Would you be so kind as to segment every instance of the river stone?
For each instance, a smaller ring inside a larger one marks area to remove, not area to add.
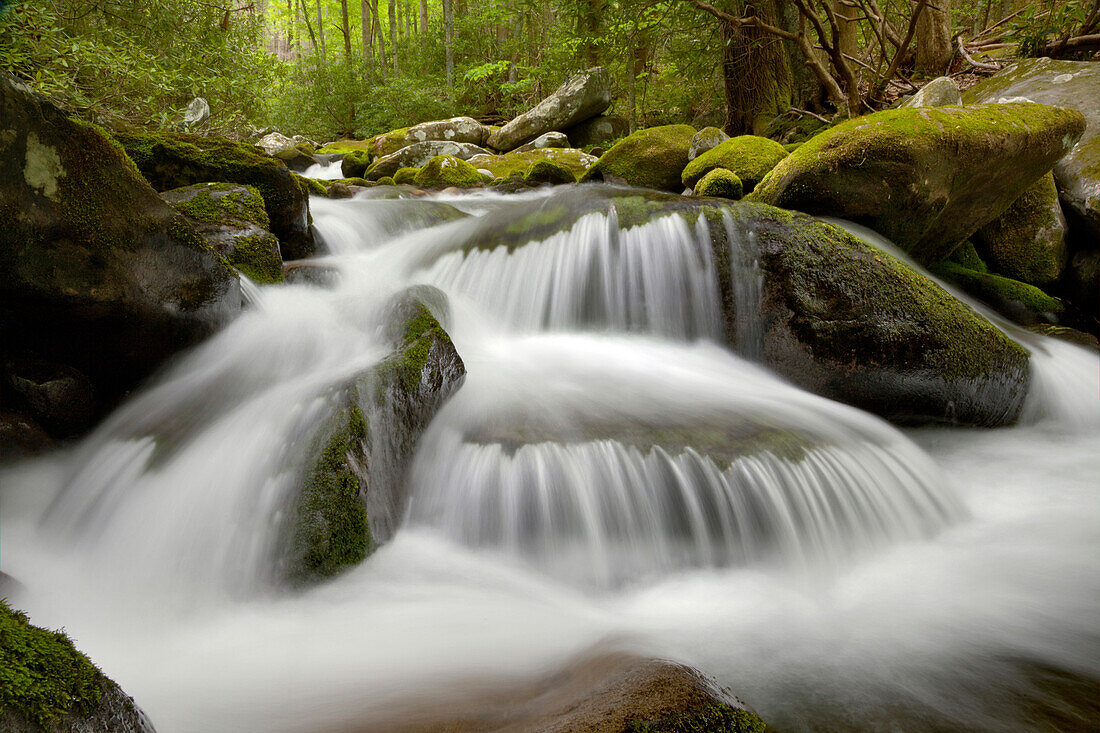
[[[629,120],[621,116],[607,115],[598,115],[592,118],[563,130],[571,142],[579,148],[587,148],[612,142],[628,134],[630,125]]]
[[[812,214],[844,218],[866,226],[887,237],[924,265],[941,261],[983,225],[1000,216],[1026,190],[1072,148],[1084,129],[1085,119],[1077,112],[1038,104],[1016,103],[955,107],[888,110],[849,120],[809,140],[777,165],[751,196],[754,200]]]
[[[164,133],[133,132],[116,134],[117,138],[143,175],[159,192],[205,182],[226,182],[253,186],[263,198],[272,231],[278,238],[283,256],[291,260],[311,256],[315,250],[309,212],[309,191],[282,162],[266,154],[259,148],[219,137]]]
[[[306,470],[290,515],[284,559],[279,568],[284,578],[294,586],[310,585],[357,564],[394,535],[403,516],[408,500],[406,476],[418,441],[434,414],[465,379],[465,366],[441,323],[450,318],[446,295],[431,286],[415,286],[391,301],[384,334],[394,345],[394,351],[380,363],[335,390],[330,399],[331,412],[310,445]]]
[[[544,134],[532,141],[517,148],[513,152],[521,153],[536,149],[553,148],[570,148],[570,142],[567,136],[560,132],[552,131]]]
[[[63,631],[52,631],[32,625],[27,615],[10,607],[5,600],[0,600],[0,657],[4,662],[4,705],[0,712],[0,729],[8,733],[36,733],[109,731],[113,733],[155,733],[152,725],[135,702],[78,650]]]
[[[299,144],[294,146],[277,151],[272,156],[280,160],[291,170],[298,173],[303,173],[311,167],[319,162],[312,154],[306,151],[307,146]]]
[[[443,141],[426,141],[409,145],[391,154],[377,160],[365,170],[363,177],[369,180],[378,180],[384,177],[392,177],[400,168],[421,168],[436,156],[444,155],[466,160],[476,155],[487,155],[491,153],[486,149],[470,143]]]
[[[172,355],[204,338],[240,311],[240,282],[233,272],[181,215],[165,203],[136,170],[122,149],[100,129],[70,119],[53,105],[0,74],[0,191],[0,299],[4,304],[0,333],[6,359],[27,354],[78,370],[92,380],[101,405],[107,408]]]
[[[729,135],[719,128],[711,126],[704,128],[695,134],[691,142],[688,155],[688,160],[692,161],[700,155],[714,148],[724,141],[731,139]]]
[[[523,175],[530,167],[543,160],[551,161],[568,169],[577,177],[581,176],[597,161],[596,157],[578,149],[564,148],[540,148],[523,152],[514,151],[503,155],[480,155],[469,158],[467,162],[479,169],[488,170],[493,177],[504,178]]]
[[[550,131],[563,130],[586,120],[606,110],[611,101],[611,77],[603,67],[597,67],[575,74],[550,95],[531,109],[515,118],[488,137],[488,147],[507,152]]]
[[[1051,284],[1060,277],[1067,260],[1066,237],[1066,221],[1061,209],[1053,175],[1048,173],[1037,181],[1022,194],[1001,217],[983,226],[973,237],[978,253],[993,272],[1031,285],[1044,286]]]
[[[1084,115],[1087,126],[1077,145],[1054,166],[1054,175],[1067,215],[1071,213],[1087,228],[1091,243],[1100,242],[1100,90],[1100,63],[1056,60],[1041,58],[1020,60],[968,90],[964,96],[966,103],[993,102],[1010,98],[1023,97],[1037,103],[1076,109]]]
[[[256,142],[256,146],[264,149],[269,155],[273,155],[279,151],[294,147],[296,142],[292,139],[276,131],[263,136],[260,140]]]
[[[971,296],[983,302],[1012,321],[1023,326],[1042,324],[1060,324],[1065,314],[1065,307],[1061,300],[1049,295],[1033,285],[992,273],[973,270],[951,261],[946,261],[933,266],[930,271],[953,284]]]
[[[182,122],[185,128],[192,129],[200,126],[206,123],[210,119],[211,111],[208,103],[203,97],[196,97],[191,102],[185,111]]]
[[[165,192],[160,196],[186,217],[195,228],[226,261],[253,281],[260,283],[282,282],[284,278],[282,258],[277,238],[267,229],[269,223],[262,198],[253,187],[234,184],[202,183]]]
[[[395,130],[375,136],[368,141],[366,147],[372,160],[390,155],[412,144],[429,141],[446,141],[484,146],[490,134],[489,128],[471,117],[462,116],[443,120],[425,122],[406,128]]]
[[[900,106],[907,108],[936,107],[958,105],[962,104],[962,98],[959,89],[953,80],[948,77],[937,77],[923,87]]]
[[[704,152],[685,166],[681,175],[681,182],[685,188],[694,188],[704,175],[717,168],[723,168],[736,174],[743,184],[745,193],[750,193],[765,176],[781,161],[789,155],[788,150],[771,139],[753,135],[742,135],[723,141],[710,150]]]
[[[14,358],[3,364],[3,381],[0,385],[4,407],[30,417],[55,437],[66,438],[84,433],[92,427],[99,414],[95,386],[87,376],[70,366],[53,363],[33,358]]]
[[[620,141],[598,159],[585,176],[584,180],[595,181],[601,180],[609,182],[677,192],[682,189],[681,173],[688,162],[688,152],[696,131],[688,125],[667,125],[639,130]]]

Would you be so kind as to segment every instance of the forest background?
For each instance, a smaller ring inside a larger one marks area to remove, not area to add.
[[[602,64],[612,73],[616,103],[608,113],[626,118],[630,129],[677,122],[725,127],[728,133],[765,132],[779,120],[792,125],[878,109],[935,75],[993,73],[999,62],[1019,54],[1091,59],[1100,48],[1100,0],[582,0],[0,0],[0,67],[76,115],[110,127],[179,128],[183,108],[195,97],[207,98],[213,113],[202,131],[249,139],[274,129],[323,141],[339,137],[364,137],[427,120],[467,114],[487,123],[505,120],[531,106],[577,70]]]

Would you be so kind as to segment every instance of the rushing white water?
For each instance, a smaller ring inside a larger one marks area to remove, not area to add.
[[[380,730],[397,715],[409,719],[548,670],[600,641],[678,658],[703,668],[783,729],[1019,729],[1061,707],[1093,705],[1100,672],[1100,516],[1100,359],[1079,348],[1032,336],[1033,385],[1023,426],[998,430],[896,430],[867,414],[802,392],[712,343],[721,330],[713,270],[698,221],[668,218],[620,233],[608,213],[585,213],[571,231],[512,251],[462,248],[475,228],[437,201],[313,201],[314,218],[341,277],[331,287],[263,287],[258,306],[168,369],[83,442],[54,456],[5,469],[0,475],[2,568],[24,585],[8,595],[39,624],[64,627],[145,708],[161,732]],[[290,596],[268,581],[282,513],[330,390],[384,356],[381,313],[392,294],[417,281],[437,284],[452,298],[451,334],[468,367],[467,383],[433,422],[415,461],[408,526],[363,565],[314,590]],[[749,240],[734,261],[741,305],[760,297]],[[483,195],[445,202],[469,214],[506,217],[514,204]]]
[[[344,178],[341,167],[343,162],[340,158],[327,163],[316,163],[308,167],[303,173],[304,177],[322,180],[335,180]]]

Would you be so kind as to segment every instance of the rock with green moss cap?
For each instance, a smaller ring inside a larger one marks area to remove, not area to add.
[[[133,700],[79,651],[63,631],[51,631],[32,625],[27,615],[10,607],[5,600],[0,599],[0,729],[8,733],[51,733],[65,731],[109,731],[113,733],[154,733],[153,726]]]
[[[681,174],[688,162],[688,153],[696,131],[688,125],[669,125],[640,130],[630,135],[609,149],[589,170],[583,180],[601,180],[609,182],[672,191],[682,190]]]
[[[480,155],[471,157],[467,161],[476,168],[487,170],[495,177],[506,179],[516,176],[520,176],[534,164],[543,160],[551,161],[565,167],[576,177],[583,176],[590,166],[596,162],[597,158],[578,149],[566,148],[542,148],[521,152],[515,151],[500,155]]]
[[[981,257],[995,273],[1036,286],[1046,286],[1056,281],[1061,275],[1067,260],[1066,235],[1066,221],[1060,205],[1053,175],[1048,173],[1033,184],[997,219],[985,225],[975,233],[973,240]]]
[[[302,146],[293,146],[277,151],[271,155],[280,160],[291,170],[300,173],[304,172],[309,168],[318,162],[311,153],[305,151]]]
[[[415,184],[423,188],[430,188],[439,189],[453,186],[461,188],[482,185],[490,180],[466,161],[447,155],[439,155],[431,159],[416,173]]]
[[[221,138],[171,133],[121,133],[116,136],[145,178],[160,192],[203,182],[228,182],[254,186],[263,197],[273,233],[279,238],[283,255],[289,259],[299,259],[313,254],[315,247],[309,216],[309,192],[283,163],[267,155],[259,148]]]
[[[320,180],[303,176],[298,173],[293,173],[293,175],[307,196],[312,195],[322,196],[326,195],[326,185]]]
[[[974,271],[985,273],[989,272],[988,267],[981,257],[972,241],[968,240],[962,244],[953,252],[948,261],[953,262]]]
[[[269,224],[262,197],[253,187],[224,183],[205,183],[162,192],[161,197],[185,216],[200,234],[234,267],[252,280],[259,283],[283,282],[283,262],[277,238],[267,229]]]
[[[779,144],[769,139],[752,135],[743,135],[726,140],[708,151],[703,153],[687,164],[680,177],[684,187],[693,189],[698,181],[707,173],[717,168],[724,168],[735,173],[742,182],[745,192],[750,193],[763,178],[781,161],[788,156],[788,152]]]
[[[1084,119],[1079,112],[1035,104],[1019,103],[888,110],[847,121],[813,138],[778,164],[752,194],[753,200],[814,214],[840,217],[865,225],[884,235],[924,265],[941,261],[980,227],[1004,213],[1013,202],[1072,148],[1084,129]]]
[[[109,407],[176,352],[203,339],[238,313],[241,305],[240,282],[234,272],[184,218],[157,195],[116,142],[98,128],[73,121],[47,101],[0,75],[0,114],[5,126],[0,132],[0,292],[6,314],[0,321],[0,337],[7,360],[25,354],[77,369],[92,380],[103,408]]]
[[[528,183],[537,184],[564,185],[576,182],[576,175],[564,165],[548,159],[543,159],[535,162],[523,173],[523,180]]]
[[[415,185],[416,176],[419,172],[420,168],[408,167],[397,170],[393,176],[394,184],[405,185]]]
[[[392,186],[396,185],[395,180],[389,176],[381,178],[374,182],[376,186]]]
[[[377,180],[383,177],[391,177],[400,169],[406,167],[420,168],[426,165],[432,158],[443,155],[466,161],[473,156],[490,153],[487,149],[471,144],[446,141],[428,141],[410,145],[388,156],[375,160],[363,175],[368,179]]]
[[[371,157],[369,151],[354,150],[347,153],[341,160],[341,175],[346,178],[359,177],[364,177],[365,173],[371,162]]]
[[[290,514],[284,558],[280,566],[283,577],[295,587],[313,584],[355,565],[394,535],[407,505],[407,475],[418,440],[439,408],[464,380],[466,369],[440,321],[450,315],[445,294],[428,286],[416,286],[399,295],[390,303],[385,334],[394,343],[394,353],[371,369],[348,382],[330,395],[330,415],[320,426],[308,449],[307,468]]]
[[[415,143],[430,141],[446,141],[484,146],[490,134],[489,128],[471,117],[457,117],[449,119],[425,122],[406,128],[402,128],[378,135],[367,141],[367,149],[373,159],[382,158]]]
[[[694,193],[698,196],[724,198],[734,200],[740,199],[743,194],[743,184],[739,177],[730,170],[723,168],[715,168],[702,177],[694,186]]]
[[[1078,110],[1085,116],[1087,126],[1077,145],[1054,166],[1054,173],[1064,206],[1088,232],[1090,242],[1095,246],[1100,240],[1100,92],[1100,64],[1094,61],[1068,61],[1040,58],[1019,60],[968,90],[962,97],[967,103],[990,102],[1023,97],[1033,102]]]
[[[1059,324],[1065,313],[1065,307],[1062,301],[1029,284],[995,274],[976,271],[947,260],[932,267],[932,272],[957,286],[964,291],[1020,325],[1029,326],[1041,323]]]

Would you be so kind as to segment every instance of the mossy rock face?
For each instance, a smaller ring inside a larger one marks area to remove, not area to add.
[[[315,165],[317,161],[312,154],[302,149],[303,146],[295,146],[274,152],[272,156],[282,161],[290,170],[301,173],[307,170],[310,166]]]
[[[283,263],[278,240],[267,228],[268,220],[262,198],[253,187],[234,184],[208,182],[161,193],[162,198],[188,218],[195,228],[226,261],[256,283],[283,282]]]
[[[1060,277],[1067,260],[1066,233],[1066,221],[1061,209],[1053,175],[1048,173],[1033,184],[1016,200],[1002,216],[979,229],[973,238],[977,251],[993,272],[1015,280],[1038,286],[1050,285]]]
[[[222,138],[172,133],[118,133],[117,138],[143,175],[159,192],[205,182],[227,182],[253,186],[263,197],[272,232],[279,238],[283,255],[289,259],[298,259],[312,255],[315,247],[309,219],[308,191],[282,162],[265,154],[261,149]]]
[[[293,585],[304,586],[329,578],[355,565],[394,535],[407,506],[406,477],[417,442],[435,413],[464,380],[466,368],[437,317],[446,318],[446,295],[434,288],[419,285],[396,297],[390,306],[386,332],[394,344],[394,352],[376,366],[337,389],[331,397],[332,412],[315,437],[308,453],[313,456],[301,485],[288,528],[287,548],[281,568],[284,578]]]
[[[681,174],[688,161],[688,153],[696,131],[688,125],[669,125],[640,130],[630,135],[612,147],[591,167],[583,180],[598,180],[670,191],[682,190]]]
[[[0,338],[7,358],[28,354],[77,369],[92,380],[104,408],[111,408],[117,399],[176,352],[206,337],[240,311],[240,282],[225,262],[180,214],[159,198],[119,146],[99,128],[75,122],[48,102],[0,77],[0,198],[0,290],[6,316],[0,320]]]
[[[988,267],[981,257],[973,243],[969,240],[958,247],[952,254],[948,261],[958,264],[968,269],[982,273],[989,273]]]
[[[354,150],[347,153],[341,160],[341,174],[346,178],[363,178],[371,161],[371,157],[369,151]]]
[[[740,199],[743,194],[743,184],[739,177],[733,172],[725,168],[715,168],[704,175],[694,186],[694,193],[698,196],[724,198],[734,200]]]
[[[318,149],[315,153],[323,155],[340,155],[348,153],[355,150],[368,150],[370,146],[370,140],[341,139],[327,144]]]
[[[0,729],[10,733],[33,733],[69,731],[110,731],[114,733],[153,733],[152,726],[131,699],[84,655],[77,650],[70,639],[61,631],[51,631],[32,625],[25,614],[11,608],[4,600],[0,600]]]
[[[309,195],[326,196],[326,185],[320,180],[303,176],[297,173],[292,173],[307,196]]]
[[[404,185],[414,185],[416,181],[416,177],[420,169],[411,167],[405,167],[396,171],[393,177],[395,184]]]
[[[1066,61],[1040,58],[1019,60],[968,90],[962,97],[966,103],[992,102],[1023,97],[1033,102],[1077,110],[1084,115],[1087,126],[1077,145],[1054,166],[1054,174],[1066,213],[1072,213],[1076,222],[1087,231],[1089,241],[1098,249],[1100,240],[1100,92],[1100,64],[1093,62]]]
[[[865,225],[884,235],[925,265],[946,259],[959,244],[1001,214],[1075,144],[1084,129],[1084,119],[1078,112],[1035,104],[1017,103],[956,107],[889,110],[849,120],[810,140],[776,166],[752,194],[753,200],[812,214],[841,217]]]
[[[577,178],[583,176],[590,166],[596,162],[597,158],[578,149],[566,148],[542,148],[521,152],[512,152],[500,155],[479,155],[471,157],[467,161],[476,168],[487,170],[496,178],[508,179],[514,176],[521,176],[532,166],[540,161],[550,161],[566,168]]]
[[[407,146],[390,155],[378,159],[368,167],[363,177],[372,180],[379,180],[384,177],[391,177],[399,170],[406,167],[423,168],[433,157],[448,156],[462,160],[466,160],[474,156],[489,153],[486,149],[472,144],[446,141],[426,141]]]
[[[693,189],[698,181],[709,172],[717,168],[724,168],[736,174],[741,181],[746,193],[750,193],[763,178],[781,161],[788,156],[787,151],[779,144],[769,139],[752,135],[743,135],[726,140],[700,155],[686,165],[680,177],[684,187]]]
[[[523,175],[523,180],[528,183],[558,185],[576,183],[576,176],[565,166],[548,159],[542,159],[532,164]]]
[[[976,271],[947,260],[934,266],[930,271],[949,281],[1020,325],[1029,326],[1042,323],[1059,324],[1065,313],[1065,307],[1061,300],[1047,294],[1035,286],[995,274]]]
[[[762,274],[759,311],[750,334],[738,334],[738,321],[730,277],[719,275],[727,310],[727,333],[730,343],[805,389],[905,424],[936,422],[991,426],[1010,424],[1017,419],[1029,386],[1028,352],[929,279],[902,262],[830,224],[802,215],[757,204],[743,202],[724,206],[732,220],[736,248],[750,246]],[[730,261],[730,245],[719,209],[708,212],[718,263]]]
[[[447,141],[484,146],[490,134],[490,128],[469,117],[457,117],[449,119],[425,122],[409,127],[395,130],[375,136],[367,142],[367,148],[373,160],[390,155],[412,144],[428,141]]]
[[[453,186],[461,188],[481,185],[489,180],[468,162],[446,155],[441,155],[433,158],[421,169],[417,173],[414,180],[417,185],[423,188],[434,188],[439,189]]]

